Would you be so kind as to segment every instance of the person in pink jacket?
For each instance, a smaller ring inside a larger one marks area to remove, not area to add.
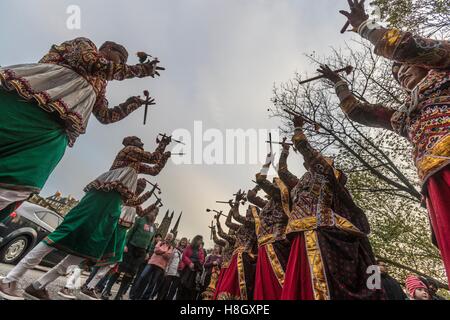
[[[193,238],[190,245],[185,249],[183,253],[182,260],[179,267],[180,273],[180,284],[179,291],[177,295],[177,300],[195,300],[196,292],[196,281],[197,275],[203,271],[203,265],[205,261],[205,252],[203,248],[203,236],[198,235]]]
[[[147,265],[137,281],[135,299],[138,300],[148,300],[153,299],[156,294],[157,293],[165,272],[166,267],[172,256],[174,251],[173,242],[174,237],[172,233],[168,233],[163,241],[158,242],[156,246],[153,254],[149,260]]]

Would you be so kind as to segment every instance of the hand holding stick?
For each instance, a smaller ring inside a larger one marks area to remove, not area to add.
[[[146,98],[146,99],[144,103],[145,106],[144,117],[143,123],[145,126],[147,117],[148,110],[148,106],[151,105],[155,105],[154,100],[154,99],[150,97],[149,92],[148,90],[144,90],[144,92],[143,93]]]
[[[207,208],[206,211],[207,212],[213,212],[217,214],[214,216],[220,216],[218,217],[222,216],[226,217],[228,216],[224,215],[222,211],[212,210]]]
[[[346,72],[347,75],[351,73],[353,71],[353,67],[349,65],[344,68],[338,69],[339,70],[335,70],[332,72],[338,73],[342,72]],[[325,74],[324,76],[323,74],[312,78],[307,79],[299,82],[299,84],[303,84],[320,79],[325,78]]]
[[[162,193],[160,188],[157,183],[153,184],[153,183],[144,178],[145,181],[152,186],[157,190],[158,190],[159,195],[160,194]]]
[[[175,141],[173,142],[179,143],[185,145],[185,143],[183,142],[172,138],[172,136],[168,136],[165,134],[160,133],[157,135],[164,137],[162,138],[167,138],[171,140],[169,141]]]

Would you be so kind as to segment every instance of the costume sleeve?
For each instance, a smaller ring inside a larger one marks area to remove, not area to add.
[[[70,41],[65,42],[60,45],[54,45],[51,50],[51,51],[59,53],[66,63],[75,70],[87,74],[100,77],[107,80],[123,80],[137,77],[140,78],[149,76],[152,68],[148,63],[133,65],[132,66],[121,63],[115,63],[103,57],[99,52],[93,42],[86,38],[81,37]]]
[[[431,69],[445,69],[450,68],[450,42],[447,40],[436,40],[415,35],[410,32],[404,32],[397,29],[388,29],[380,27],[371,30],[368,26],[363,26],[360,30],[360,34],[374,45],[376,54],[401,63],[405,63]]]
[[[247,194],[247,198],[249,202],[261,208],[262,208],[269,202],[256,195],[254,196],[248,196]]]
[[[280,156],[279,160],[278,171],[278,175],[280,179],[284,182],[289,189],[290,189],[294,188],[297,184],[299,180],[295,175],[291,173],[288,169],[287,163],[287,159],[289,154],[289,146],[283,146],[283,149]]]
[[[129,200],[126,201],[126,205],[128,206],[135,207],[142,205],[144,203],[152,196],[153,192],[152,191],[148,191],[139,197],[134,197]]]
[[[363,102],[357,99],[350,91],[346,82],[344,81],[338,81],[335,86],[336,93],[340,101],[340,106],[342,110],[351,120],[367,126],[382,128],[390,130],[394,130],[391,123],[391,119],[395,111],[380,104],[372,104]]]
[[[170,157],[170,153],[164,154],[163,154],[161,158],[157,160],[157,162],[152,166],[147,165],[142,163],[139,167],[139,173],[155,176],[159,174],[165,166],[167,162]]]
[[[212,234],[214,243],[220,246],[224,247],[226,245],[226,241],[222,239],[219,239],[217,236],[217,234],[215,228],[212,229]]]
[[[319,152],[312,147],[306,137],[301,128],[296,128],[292,141],[297,150],[301,153],[305,161],[309,166],[309,170],[307,171],[323,174],[328,174],[333,172],[333,169],[320,152]]]
[[[236,202],[233,206],[230,211],[231,214],[233,219],[234,219],[238,222],[242,224],[247,223],[247,218],[241,215],[240,216],[239,209],[239,202]],[[238,226],[239,228],[239,225]]]
[[[93,108],[92,112],[99,122],[103,124],[109,124],[117,122],[125,118],[134,111],[138,109],[141,105],[138,99],[131,98],[127,100],[127,101],[112,108],[109,108],[108,101],[105,96],[104,93],[100,93],[98,98]]]
[[[274,198],[280,198],[280,191],[278,187],[273,184],[268,180],[267,180],[266,176],[259,173],[256,176],[256,181],[261,188],[267,194],[271,197]]]
[[[223,239],[227,241],[228,243],[233,244],[235,243],[237,237],[229,235],[223,231],[223,230],[219,221],[217,221],[217,223],[218,235]]]

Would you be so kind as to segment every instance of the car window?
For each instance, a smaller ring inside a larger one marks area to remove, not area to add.
[[[50,212],[46,212],[40,211],[41,212],[36,212],[36,215],[45,223],[53,228],[57,228],[60,222],[58,216]]]

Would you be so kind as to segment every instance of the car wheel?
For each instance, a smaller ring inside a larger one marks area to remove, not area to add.
[[[4,263],[13,264],[19,261],[26,251],[27,251],[29,243],[29,239],[24,236],[19,236],[6,244],[0,251],[0,261]]]

